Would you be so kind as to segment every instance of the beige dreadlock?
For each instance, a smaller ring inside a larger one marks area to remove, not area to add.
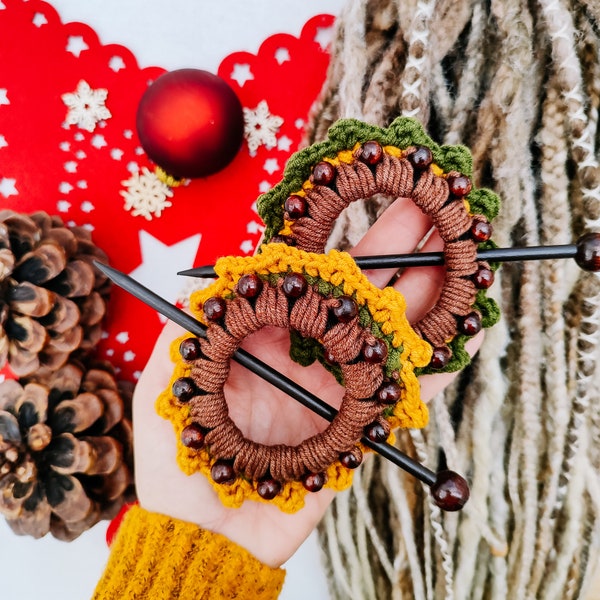
[[[361,468],[350,491],[339,496],[320,527],[335,597],[347,599],[541,599],[600,598],[600,581],[593,582],[600,555],[600,371],[596,367],[599,352],[600,282],[596,275],[580,271],[572,260],[504,264],[494,288],[503,310],[503,321],[489,331],[477,359],[451,388],[432,402],[429,428],[402,435],[399,444],[431,467],[449,467],[468,476],[472,497],[462,513],[441,513],[420,483],[376,457]],[[501,246],[571,243],[587,230],[600,230],[600,171],[598,163],[600,83],[600,7],[597,0],[350,0],[339,17],[332,64],[320,103],[314,115],[310,142],[323,138],[329,125],[339,117],[354,117],[385,126],[398,114],[419,117],[434,138],[447,143],[465,143],[473,151],[475,184],[493,188],[503,199],[503,210],[494,225],[494,239]],[[377,198],[351,205],[332,233],[331,245],[345,247],[357,241],[391,199]]]

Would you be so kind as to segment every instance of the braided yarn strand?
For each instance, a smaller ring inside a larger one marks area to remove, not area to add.
[[[429,426],[415,435],[399,434],[397,442],[406,452],[425,457],[432,468],[450,467],[466,474],[471,484],[471,500],[460,514],[432,512],[427,492],[420,484],[376,458],[361,471],[360,488],[347,490],[345,501],[336,501],[320,532],[325,548],[335,549],[336,559],[329,563],[331,591],[334,598],[452,598],[558,600],[573,598],[592,600],[597,597],[600,550],[600,507],[598,500],[600,465],[600,282],[596,275],[580,271],[572,261],[503,264],[489,293],[501,305],[503,320],[488,332],[480,353],[459,380],[434,402]],[[399,114],[414,115],[436,139],[471,147],[473,183],[494,189],[504,201],[494,225],[494,240],[501,246],[570,243],[589,230],[600,229],[600,186],[598,114],[600,106],[600,9],[591,0],[473,0],[461,3],[455,0],[349,0],[338,22],[332,61],[320,103],[314,107],[307,142],[323,140],[332,123],[347,114],[346,106],[374,125],[386,128]],[[327,246],[344,249],[365,234],[367,223],[341,213]],[[363,203],[370,224],[393,198],[377,196]],[[347,547],[363,547],[365,538],[372,549],[366,562]],[[346,33],[363,30],[363,39]],[[371,514],[364,516],[366,500]],[[350,56],[360,57],[352,66]]]

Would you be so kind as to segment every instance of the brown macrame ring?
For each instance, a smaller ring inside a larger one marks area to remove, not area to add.
[[[208,324],[206,339],[199,340],[202,356],[193,361],[190,375],[198,389],[198,394],[189,400],[191,420],[207,432],[204,439],[212,458],[231,461],[235,473],[255,481],[267,476],[281,482],[301,479],[306,474],[323,472],[345,452],[353,451],[362,436],[364,427],[379,420],[385,406],[372,398],[384,378],[384,364],[373,364],[362,361],[361,348],[375,339],[371,332],[360,325],[357,315],[349,323],[338,322],[332,325],[328,317],[329,309],[336,305],[337,299],[325,298],[309,286],[299,298],[292,300],[282,291],[282,277],[274,287],[265,282],[261,293],[251,301],[239,296],[226,300],[226,312],[222,320]],[[267,326],[273,326],[296,330],[303,336],[321,340],[324,347],[340,365],[345,383],[345,393],[338,414],[324,431],[306,439],[296,446],[260,444],[246,438],[230,417],[223,388],[230,371],[230,359],[245,337]]]
[[[397,157],[383,152],[380,160],[373,166],[360,161],[361,148],[357,148],[352,163],[340,162],[334,165],[335,177],[326,184],[319,184],[311,174],[311,186],[305,186],[305,198],[307,205],[307,214],[295,219],[286,211],[283,218],[290,224],[291,233],[284,236],[275,236],[271,241],[281,241],[310,252],[323,252],[336,219],[351,202],[369,198],[379,193],[395,199],[405,198],[413,201],[432,221],[444,243],[445,279],[438,300],[425,316],[413,325],[414,329],[434,347],[443,347],[455,336],[460,319],[472,313],[478,290],[471,278],[481,266],[490,269],[487,263],[477,260],[478,242],[467,235],[475,219],[487,220],[482,215],[469,215],[462,197],[454,198],[450,192],[446,178],[435,174],[431,168],[421,171],[414,168],[408,158],[415,149],[409,149],[403,157]]]

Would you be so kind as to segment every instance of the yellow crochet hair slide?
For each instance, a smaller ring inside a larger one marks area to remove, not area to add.
[[[424,427],[427,422],[427,409],[419,397],[419,385],[414,369],[430,363],[432,347],[415,332],[405,317],[405,298],[391,287],[382,290],[372,285],[347,253],[332,251],[327,254],[310,253],[281,243],[264,245],[261,254],[251,257],[228,257],[220,259],[215,267],[219,279],[208,288],[191,295],[191,311],[208,326],[206,339],[187,336],[174,342],[172,354],[176,364],[170,387],[157,399],[158,414],[172,421],[179,439],[178,463],[187,474],[199,471],[209,477],[224,505],[238,507],[247,499],[272,502],[285,512],[294,512],[303,506],[306,492],[315,492],[326,486],[340,491],[350,485],[352,470],[361,463],[364,448],[360,441],[364,435],[373,441],[385,441],[394,427]],[[265,327],[279,327],[315,341],[322,358],[343,385],[343,397],[337,415],[324,431],[313,434],[295,446],[259,443],[249,439],[231,419],[224,389],[230,374],[230,359],[244,339]]]

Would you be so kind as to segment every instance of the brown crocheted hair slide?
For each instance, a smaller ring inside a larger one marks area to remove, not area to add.
[[[471,181],[472,159],[469,150],[462,146],[439,146],[428,137],[419,122],[414,119],[399,117],[386,130],[355,120],[340,120],[329,131],[328,140],[296,153],[287,164],[283,181],[258,200],[258,210],[266,225],[264,243],[280,242],[312,252],[322,252],[338,215],[351,203],[382,194],[390,197],[411,199],[430,219],[444,243],[445,280],[436,304],[412,327],[434,347],[432,359],[423,372],[456,371],[468,364],[470,357],[464,349],[464,342],[484,327],[492,326],[499,318],[498,306],[485,296],[494,279],[493,266],[478,256],[478,250],[495,247],[490,240],[492,232],[491,220],[497,215],[499,204],[498,196],[487,189],[476,189]]]
[[[187,337],[175,346],[176,369],[170,386],[157,402],[158,413],[172,421],[181,440],[179,463],[186,472],[203,471],[213,482],[224,504],[237,507],[246,498],[271,500],[283,510],[291,512],[301,508],[306,491],[318,492],[325,484],[338,491],[347,487],[351,480],[351,470],[360,464],[364,448],[361,438],[383,443],[395,427],[423,427],[427,421],[427,409],[420,399],[419,386],[414,369],[429,364],[432,347],[419,337],[406,320],[404,298],[391,287],[380,290],[370,283],[347,253],[332,251],[328,255],[307,252],[282,244],[269,244],[255,257],[225,257],[217,263],[218,280],[211,287],[192,294],[190,309],[208,325],[206,339]],[[245,338],[267,325],[287,329],[304,338],[316,341],[325,359],[345,388],[341,408],[326,429],[295,446],[259,444],[245,437],[230,417],[223,389],[229,375],[230,359]]]
[[[181,440],[179,464],[187,472],[202,471],[210,478],[224,503],[235,507],[247,498],[271,500],[284,511],[298,510],[307,491],[318,491],[324,485],[341,490],[350,483],[350,470],[360,463],[363,449],[361,437],[378,442],[385,441],[394,427],[423,427],[428,413],[420,399],[415,370],[457,368],[465,364],[464,340],[497,319],[495,304],[482,293],[494,277],[488,264],[477,260],[478,245],[488,241],[491,231],[489,220],[497,208],[497,198],[490,192],[478,192],[486,211],[473,212],[465,196],[472,191],[471,181],[462,172],[470,170],[469,152],[461,148],[439,150],[414,120],[400,119],[388,131],[353,121],[341,121],[332,130],[332,139],[294,155],[287,166],[285,181],[258,201],[267,227],[266,240],[256,257],[220,259],[215,268],[219,278],[215,284],[192,295],[190,308],[208,327],[206,340],[188,338],[180,344],[173,381],[157,403],[159,413],[173,422]],[[229,374],[229,361],[245,337],[267,325],[290,329],[293,359],[306,366],[318,358],[346,389],[342,406],[327,429],[295,446],[266,446],[247,439],[230,418],[223,388]],[[404,298],[391,287],[380,290],[371,285],[348,254],[333,251],[327,255],[321,254],[335,219],[348,203],[378,193],[411,199],[435,224],[445,244],[446,280],[436,306],[413,329],[406,320]],[[435,161],[433,149],[451,166],[446,173]],[[401,132],[407,143],[397,142]]]

